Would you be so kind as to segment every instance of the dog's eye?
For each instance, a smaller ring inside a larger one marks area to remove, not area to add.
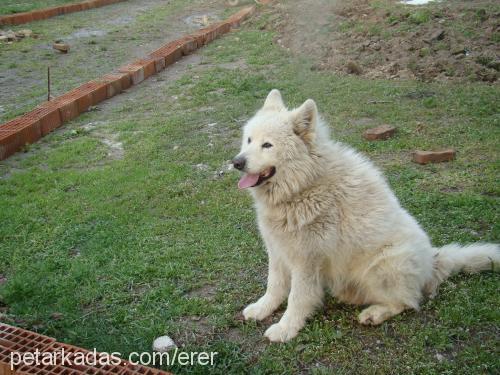
[[[247,141],[249,145],[251,142],[251,138],[249,137]]]
[[[262,148],[269,148],[273,147],[273,145],[267,142],[263,144],[262,143]]]

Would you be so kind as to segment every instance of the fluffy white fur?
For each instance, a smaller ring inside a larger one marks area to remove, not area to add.
[[[461,270],[471,272],[490,269],[500,263],[500,247],[495,244],[477,244],[464,247],[454,244],[439,248],[433,248],[427,235],[411,215],[401,206],[380,172],[370,161],[347,146],[331,140],[326,127],[319,118],[315,102],[310,99],[297,109],[289,110],[284,105],[278,90],[271,90],[264,105],[245,126],[241,151],[238,156],[246,161],[244,173],[258,173],[275,166],[276,174],[258,186],[249,188],[255,202],[259,228],[269,256],[269,272],[266,292],[258,301],[246,307],[243,312],[245,319],[262,320],[274,312],[287,297],[288,301],[286,310],[280,321],[267,329],[264,335],[274,342],[285,342],[295,337],[308,318],[322,302],[324,292],[328,291],[340,300],[350,304],[370,305],[359,314],[359,323],[376,325],[408,308],[417,309],[424,294],[433,295],[439,283],[452,273]],[[273,145],[267,148],[261,147],[266,142]]]

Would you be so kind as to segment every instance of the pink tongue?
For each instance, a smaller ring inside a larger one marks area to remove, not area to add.
[[[240,180],[238,184],[239,189],[243,189],[254,186],[257,182],[259,178],[259,174],[245,174]]]

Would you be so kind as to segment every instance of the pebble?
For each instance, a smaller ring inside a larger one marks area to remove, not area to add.
[[[156,338],[153,343],[153,351],[158,352],[166,352],[173,349],[177,348],[177,346],[173,340],[168,336],[162,336],[157,338]]]

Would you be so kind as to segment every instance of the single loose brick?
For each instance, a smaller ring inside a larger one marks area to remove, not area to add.
[[[54,43],[53,45],[53,49],[57,50],[63,53],[68,53],[70,49],[70,47],[68,44],[64,43]]]
[[[447,150],[435,151],[415,151],[413,154],[413,161],[419,164],[423,164],[443,162],[454,160],[456,155],[456,151],[452,149],[445,149]]]
[[[377,127],[366,130],[363,134],[364,138],[371,141],[376,140],[385,140],[391,137],[395,134],[396,128],[389,125],[382,125]]]

